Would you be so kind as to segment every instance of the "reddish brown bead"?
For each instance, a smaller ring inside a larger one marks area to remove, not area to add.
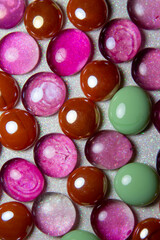
[[[30,232],[32,228],[33,223],[32,216],[28,209],[27,210],[26,206],[18,202],[8,202],[1,205],[0,206],[0,239],[7,240],[21,240],[25,238]]]
[[[43,39],[52,37],[57,34],[60,30],[62,26],[63,22],[63,17],[62,12],[59,6],[51,0],[41,0],[37,1],[37,0],[28,5],[26,9],[24,17],[24,22],[27,30],[30,35],[37,39]]]
[[[97,168],[88,166],[86,167],[82,167],[78,168],[72,172],[69,176],[67,184],[67,187],[68,193],[72,200],[80,205],[91,206],[102,200],[105,196],[107,191],[107,180],[106,176],[103,172],[103,171]]]
[[[4,112],[0,117],[0,140],[2,144],[3,145],[8,148],[15,150],[21,150],[29,148],[35,141],[38,135],[38,127],[36,119],[29,113],[25,111],[18,109],[14,109]]]
[[[70,0],[67,6],[67,14],[69,19],[72,23],[75,26],[83,31],[90,31],[99,28],[107,21],[108,13],[108,7],[105,1],[105,0],[80,0]]]
[[[115,93],[118,90],[120,82],[120,75],[118,69],[115,64],[109,61],[93,61],[85,66],[85,67],[81,73],[80,80],[81,78],[81,87],[84,93],[87,97],[88,98],[94,101],[101,101],[110,99]]]
[[[99,111],[95,103],[94,104],[91,100],[84,98],[72,98],[65,102],[59,113],[59,121],[62,131],[68,136],[75,139],[87,138],[94,134],[94,133],[97,129],[99,125],[100,120],[100,116]]]

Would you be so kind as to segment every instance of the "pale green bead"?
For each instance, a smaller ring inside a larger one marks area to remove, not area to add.
[[[149,98],[145,91],[139,87],[135,86],[128,86],[121,89],[115,94],[110,103],[109,108],[109,117],[110,121],[116,130],[124,134],[136,134],[140,132],[144,129],[145,129],[149,122],[150,118],[151,107],[151,103]]]
[[[89,231],[79,230],[75,230],[73,231],[72,231],[68,233],[61,238],[61,240],[100,240],[99,238],[92,233],[88,232]]]

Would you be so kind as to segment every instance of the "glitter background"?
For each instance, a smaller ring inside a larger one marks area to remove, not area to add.
[[[130,139],[135,147],[135,154],[133,158],[133,161],[143,162],[154,167],[155,169],[156,161],[156,156],[160,146],[160,137],[154,126],[150,124],[144,132],[135,136],[129,136]],[[21,87],[22,87],[27,79],[35,73],[43,71],[50,71],[45,58],[47,46],[49,41],[43,41],[39,41],[42,52],[42,57],[40,65],[35,70],[28,74],[20,76],[15,76]],[[58,114],[47,118],[37,118],[39,122],[41,131],[40,136],[53,132],[61,132],[58,122]],[[9,150],[3,147],[0,157],[0,168],[9,158],[21,157],[33,162],[33,148],[23,152],[21,151],[18,152]],[[108,0],[110,7],[110,19],[117,17],[124,17],[129,18],[126,8],[127,0]],[[141,219],[149,217],[160,217],[158,204],[159,198],[156,202],[148,207],[143,208],[133,207],[132,208],[139,221]],[[73,76],[64,78],[67,84],[69,92],[68,91],[69,98],[73,97],[84,96],[82,91],[80,88],[80,80],[79,73]],[[81,207],[77,206],[79,213],[79,217],[80,217],[77,228],[92,231],[90,223],[90,213],[93,208]],[[67,179],[57,179],[46,177],[48,184],[47,191],[61,192],[67,195],[66,186]],[[143,31],[142,33],[145,38],[145,42],[143,47],[159,47],[159,43],[160,31]],[[132,85],[136,85],[131,76],[131,62],[128,63],[118,64],[122,74],[122,82],[121,86]],[[101,129],[114,129],[109,122],[107,113],[109,101],[101,103],[98,103],[102,113],[103,120]],[[99,59],[99,60],[104,59],[100,53],[98,47],[98,39],[100,30],[87,33],[89,37],[93,40],[94,46],[94,60]],[[87,161],[84,155],[84,147],[86,140],[80,140],[75,142],[79,150],[79,165],[90,165]],[[113,180],[117,171],[106,171],[106,173],[111,185],[108,195],[111,198],[119,199],[113,188]],[[27,239],[33,240],[37,239],[39,240],[56,239],[58,238],[49,237],[42,233],[35,227],[32,235]],[[0,36],[1,38],[9,32],[18,31],[22,31],[26,32],[23,21],[19,26],[8,31],[4,30],[0,30]],[[153,102],[157,101],[160,97],[160,92],[149,92],[149,94]],[[0,203],[13,200],[3,192],[2,198],[0,199]],[[58,0],[58,2],[65,12],[65,8],[67,4],[68,0]],[[64,28],[74,27],[67,18],[65,13],[65,23]],[[18,108],[24,109],[21,102],[19,103]],[[30,208],[33,206],[31,202],[26,205]],[[33,2],[29,0],[28,3]]]

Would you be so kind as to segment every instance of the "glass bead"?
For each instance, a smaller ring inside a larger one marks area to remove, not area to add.
[[[113,97],[110,103],[108,112],[110,121],[116,130],[124,134],[136,134],[140,132],[145,129],[148,124],[150,120],[151,104],[150,98],[149,97],[145,91],[139,87],[135,86],[128,86],[119,90]]]
[[[48,64],[52,71],[56,73],[61,76],[67,76],[72,75],[80,71],[85,65],[89,59],[90,56],[92,51],[92,45],[90,40],[87,35],[83,32],[77,29],[66,29],[57,34],[58,35],[50,41],[47,51],[47,60]]]
[[[134,216],[132,211],[131,210],[124,202],[117,200],[111,199],[107,199],[109,200],[104,200],[101,204],[94,207],[91,214],[91,224],[93,229],[100,239],[105,240],[121,240],[128,239],[128,238],[131,234],[134,228],[135,222]]]
[[[107,180],[106,176],[103,172],[103,171],[97,168],[88,166],[84,166],[86,167],[80,167],[76,169],[69,175],[67,183],[67,190],[70,197],[73,201],[81,205],[86,206],[92,206],[96,204],[102,200],[105,196],[107,191]]]
[[[99,168],[110,170],[116,169],[121,167],[129,162],[133,154],[133,148],[131,143],[128,139],[128,138],[118,132],[110,130],[104,130],[98,132],[86,142],[85,149],[85,155],[88,161],[92,164]]]
[[[159,193],[159,180],[158,176],[154,170],[154,169],[150,167],[147,165],[140,163],[131,163],[124,166],[118,171],[114,180],[114,185],[116,192],[122,200],[128,204],[138,206],[143,206],[148,205],[154,201],[157,197]]]
[[[26,206],[21,203],[17,202],[8,202],[1,205],[0,206],[0,239],[7,240],[22,240],[26,238],[26,236],[28,236],[31,231],[33,224],[32,216],[30,212],[27,208]]]
[[[34,219],[34,221],[39,230],[46,234],[50,236],[58,237],[63,235],[70,231],[75,223],[76,217],[76,211],[74,206],[70,199],[66,196],[60,193],[48,192],[47,192],[37,198],[33,205],[32,212]]]
[[[31,163],[24,159],[20,158],[15,158],[5,162],[6,163],[2,166],[1,173],[1,179],[3,190],[11,197],[17,200],[22,202],[26,202],[31,201],[38,197],[43,190],[44,186],[44,180],[43,176],[37,167]]]
[[[156,167],[158,175],[160,176],[160,151],[159,149],[156,159]]]
[[[152,111],[152,121],[155,127],[158,131],[159,133],[160,131],[160,100],[154,104]]]
[[[92,233],[88,232],[89,231],[79,230],[73,230],[75,231],[71,231],[62,237],[61,240],[83,240],[81,239],[86,240],[100,240],[99,238]]]
[[[30,35],[37,39],[44,39],[49,38],[54,36],[61,30],[63,22],[63,15],[61,10],[59,6],[54,1],[50,0],[42,0],[40,1],[35,1],[29,4],[25,11],[24,20],[25,26],[27,30]]]
[[[109,61],[97,61],[99,60],[88,63],[85,67],[84,67],[81,73],[80,77],[81,83],[81,87],[86,97],[94,101],[102,101],[110,99],[115,93],[118,89],[120,84],[120,76],[118,68],[111,62]]]
[[[99,126],[100,120],[100,116],[98,108],[95,103],[88,99],[84,98],[74,98],[67,100],[62,107],[59,112],[59,120],[60,126],[62,130],[65,134],[71,138],[78,139],[90,137],[92,135],[93,135]]]
[[[64,102],[66,97],[66,86],[63,80],[57,75],[53,73],[47,72],[43,72],[35,74],[28,79],[23,87],[22,92],[22,100],[23,104],[27,111],[29,111],[32,115],[43,116],[49,116],[54,114],[60,109]]]
[[[48,176],[56,178],[60,178],[65,177],[72,172],[76,165],[77,161],[77,151],[75,146],[72,140],[66,136],[62,134],[58,133],[52,133],[46,135],[39,139],[35,146],[34,151],[34,158],[37,165],[41,170],[42,172]]]
[[[141,34],[137,26],[131,21],[127,19],[113,19],[105,25],[100,34],[99,41],[99,48],[101,52],[102,55],[107,59],[109,59],[116,63],[120,63],[128,61],[132,59],[137,53],[141,45]]]

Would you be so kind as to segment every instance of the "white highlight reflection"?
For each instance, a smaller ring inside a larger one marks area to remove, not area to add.
[[[17,131],[18,127],[17,123],[13,121],[9,121],[6,125],[6,130],[9,134],[13,134]]]
[[[67,113],[66,118],[67,122],[71,124],[75,122],[77,118],[77,112],[75,110],[71,110]]]
[[[98,81],[96,77],[94,76],[90,76],[88,79],[88,86],[91,88],[95,88],[93,87],[97,86]]]
[[[77,8],[75,12],[75,16],[80,20],[82,20],[86,18],[86,14],[84,10],[81,8]]]
[[[41,28],[43,26],[44,22],[44,21],[43,17],[39,16],[36,16],[33,20],[33,26],[37,29]]]
[[[141,239],[145,239],[147,237],[148,233],[148,230],[149,229],[145,228],[140,232],[140,237]]]
[[[74,186],[79,189],[80,188],[85,184],[85,179],[81,177],[80,177],[77,179],[76,180],[74,183]]]
[[[129,175],[125,175],[122,179],[121,183],[126,186],[131,183],[132,179],[133,178]]]
[[[113,37],[109,37],[106,42],[106,47],[110,50],[114,49],[116,45],[115,39]]]
[[[119,117],[119,119],[123,118],[126,112],[126,107],[124,103],[120,103],[117,108],[116,111],[116,115],[118,119]]]
[[[4,221],[8,221],[13,218],[14,214],[14,213],[10,211],[7,211],[3,213],[1,217],[2,220]]]

